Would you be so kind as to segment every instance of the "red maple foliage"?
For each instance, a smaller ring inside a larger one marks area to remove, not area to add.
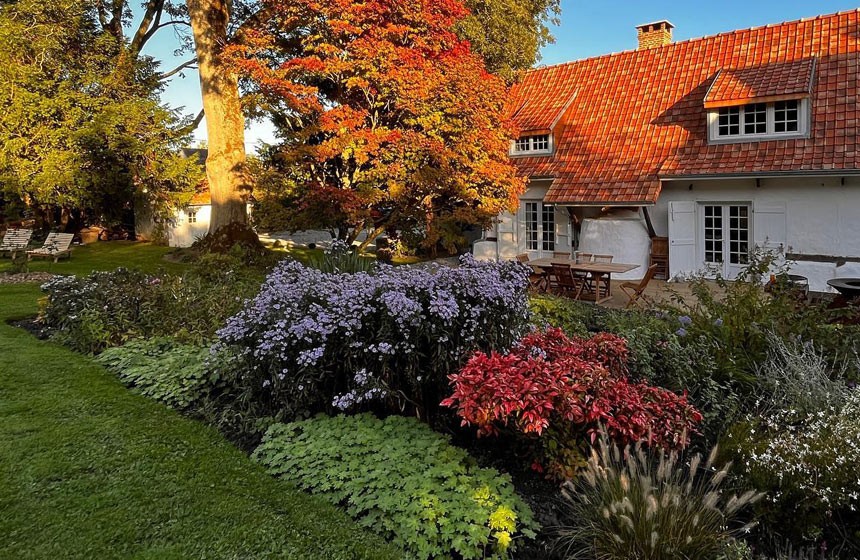
[[[449,376],[455,392],[441,405],[456,408],[463,425],[476,425],[479,435],[500,434],[501,428],[547,440],[537,464],[547,463],[553,473],[570,473],[571,465],[557,464],[557,449],[574,446],[577,442],[556,440],[586,435],[593,440],[600,426],[604,426],[611,438],[621,444],[645,440],[652,445],[674,448],[686,447],[702,415],[687,402],[686,396],[642,383],[631,383],[624,375],[628,353],[625,339],[604,332],[591,338],[569,338],[558,328],[529,334],[507,354],[477,352],[459,373]]]
[[[434,246],[440,240],[451,246],[464,223],[487,227],[501,211],[514,208],[525,183],[507,157],[509,142],[515,132],[504,110],[507,93],[505,82],[486,71],[483,61],[453,30],[468,13],[461,0],[325,0],[261,0],[269,16],[263,33],[249,33],[246,43],[228,48],[230,60],[254,94],[248,97],[277,116],[275,120],[284,139],[279,156],[282,163],[291,170],[301,204],[314,208],[316,198],[335,205],[339,224],[354,232],[360,229],[422,231],[426,245]],[[331,197],[331,189],[341,190],[345,196]]]

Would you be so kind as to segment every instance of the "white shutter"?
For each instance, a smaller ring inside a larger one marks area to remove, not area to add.
[[[514,257],[518,254],[516,228],[516,219],[514,215],[508,212],[505,212],[500,215],[500,221],[498,225],[497,241],[500,259],[509,259]]]
[[[768,250],[785,251],[787,242],[786,209],[786,203],[770,203],[766,204],[756,204],[753,210],[753,234],[756,246]]]
[[[515,228],[514,217],[511,213],[507,212],[503,212],[499,217],[498,232],[503,233],[513,233]]]
[[[671,201],[669,205],[669,257],[670,277],[685,276],[699,269],[696,257],[696,204],[691,201]]]
[[[555,222],[556,246],[555,250],[562,252],[571,251],[571,243],[570,234],[571,232],[570,219],[567,207],[555,206],[555,213],[554,218]]]

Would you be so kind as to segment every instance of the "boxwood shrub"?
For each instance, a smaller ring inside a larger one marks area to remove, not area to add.
[[[460,558],[467,559],[507,557],[521,537],[533,538],[538,528],[529,509],[514,492],[509,476],[487,468],[480,468],[466,452],[449,444],[448,439],[414,418],[392,416],[382,420],[368,413],[353,416],[319,417],[303,421],[271,426],[254,455],[271,473],[344,507],[360,524],[389,538],[412,558]]]

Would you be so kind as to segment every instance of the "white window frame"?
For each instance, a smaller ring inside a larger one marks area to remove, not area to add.
[[[699,267],[708,274],[718,273],[724,278],[732,280],[745,268],[749,265],[749,260],[745,263],[731,263],[731,224],[730,207],[745,207],[747,211],[747,224],[745,229],[747,236],[746,242],[748,255],[752,255],[755,247],[754,222],[754,205],[752,201],[736,200],[697,200],[696,233],[697,244],[696,257]],[[707,206],[714,206],[721,207],[721,254],[722,262],[714,263],[706,261],[706,241],[705,229],[706,221],[705,210]]]
[[[196,209],[190,209],[185,212],[186,216],[187,223],[192,224],[197,223],[197,218],[198,210]]]
[[[553,134],[548,133],[544,134],[536,134],[524,135],[517,139],[511,141],[510,150],[509,155],[515,156],[549,155],[553,153],[554,147]],[[536,138],[547,138],[547,147],[542,149],[538,149],[534,147],[536,143]],[[525,140],[528,140],[528,149],[522,149],[517,145]]]
[[[719,108],[710,110],[707,113],[709,144],[718,144],[759,141],[800,138],[805,138],[809,136],[810,108],[809,99],[797,99],[798,105],[798,131],[775,132],[774,102],[767,102],[766,133],[745,133],[745,105],[757,104],[754,100],[747,104],[737,106],[739,110],[739,134],[719,136]]]
[[[552,255],[559,245],[559,241],[557,233],[557,225],[555,211],[555,206],[538,199],[522,200],[522,231],[523,241],[522,245],[525,251],[537,257]]]

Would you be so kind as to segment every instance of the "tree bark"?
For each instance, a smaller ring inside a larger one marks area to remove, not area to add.
[[[209,150],[206,165],[206,173],[211,195],[212,210],[209,233],[212,234],[223,227],[233,224],[247,224],[246,206],[253,186],[251,177],[247,169],[244,141],[244,119],[240,102],[237,76],[227,68],[221,59],[221,54],[226,44],[230,9],[230,0],[187,0],[188,8],[197,56],[204,112],[206,117]]]

